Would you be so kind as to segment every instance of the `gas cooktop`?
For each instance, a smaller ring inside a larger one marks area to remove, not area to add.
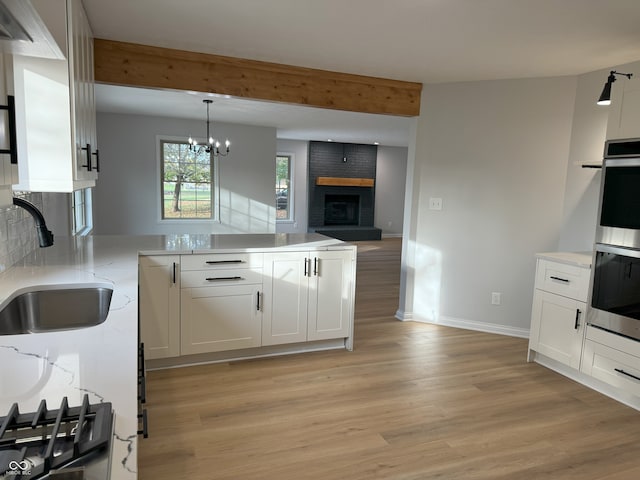
[[[106,458],[108,476],[108,454],[111,440],[113,424],[113,413],[111,403],[89,404],[88,395],[84,395],[82,405],[77,407],[69,407],[67,397],[63,398],[59,408],[52,410],[47,409],[46,401],[42,400],[36,412],[24,414],[19,413],[18,403],[14,403],[5,417],[0,417],[0,479],[34,479],[54,478],[53,473],[71,466],[76,467],[95,463],[99,457]],[[87,478],[82,475],[76,478]]]

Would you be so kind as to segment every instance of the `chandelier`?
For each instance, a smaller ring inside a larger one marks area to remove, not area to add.
[[[219,141],[213,138],[210,134],[210,117],[209,112],[210,104],[214,102],[209,99],[204,99],[203,101],[206,105],[207,110],[206,133],[207,143],[203,145],[199,145],[198,142],[191,137],[188,140],[190,151],[194,152],[203,150],[207,153],[211,153],[215,156],[225,156],[229,153],[231,142],[226,138],[222,152],[220,148],[221,146]]]

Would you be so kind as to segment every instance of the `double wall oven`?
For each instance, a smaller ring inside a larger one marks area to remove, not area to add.
[[[640,341],[640,139],[626,139],[606,141],[600,199],[593,266],[591,300],[591,308],[588,314],[588,323],[596,327]]]

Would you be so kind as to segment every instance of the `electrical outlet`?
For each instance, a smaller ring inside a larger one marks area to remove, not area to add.
[[[433,197],[429,199],[429,209],[432,210],[442,210],[442,204],[443,206],[442,198],[435,198]]]
[[[492,292],[491,297],[491,304],[494,305],[501,305],[501,293],[499,292]]]

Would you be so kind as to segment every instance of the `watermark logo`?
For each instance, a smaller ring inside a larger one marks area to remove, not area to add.
[[[5,473],[8,475],[12,475],[14,476],[21,475],[31,475],[31,464],[27,460],[19,461],[11,460],[8,465],[9,470]]]

